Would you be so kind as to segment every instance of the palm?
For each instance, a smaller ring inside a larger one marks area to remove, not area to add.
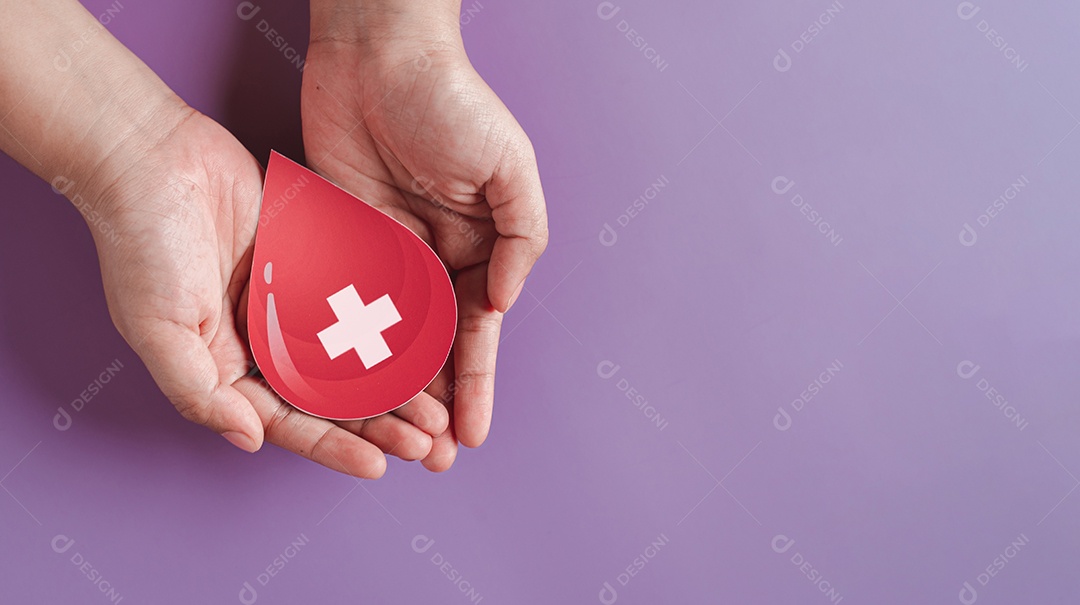
[[[450,58],[439,58],[439,65],[405,63],[390,73],[370,74],[364,65],[349,64],[342,54],[313,43],[305,72],[302,110],[305,145],[309,162],[325,175],[403,223],[427,240],[453,270],[466,267],[488,259],[496,235],[490,209],[483,197],[483,188],[499,165],[506,142],[495,140],[507,117],[493,111],[502,106],[470,67]]]
[[[406,225],[431,245],[453,273],[459,306],[458,336],[451,361],[428,391],[445,402],[452,391],[455,436],[469,446],[479,445],[487,434],[493,394],[493,373],[501,314],[512,302],[514,290],[543,248],[535,236],[539,233],[546,243],[546,224],[538,181],[530,144],[515,120],[462,56],[453,52],[423,53],[406,50],[372,59],[338,43],[314,41],[309,48],[302,91],[304,138],[308,162],[319,172]],[[429,461],[428,468],[442,468],[453,460],[454,434],[436,441],[432,454],[445,460],[442,464]],[[523,213],[524,190],[539,204]],[[521,254],[517,247],[531,235],[530,254]]]
[[[258,380],[246,376],[251,366],[244,328],[243,298],[246,289],[261,190],[261,169],[255,160],[228,132],[204,116],[194,114],[150,153],[152,160],[134,168],[109,193],[118,242],[98,242],[109,308],[120,331],[148,365],[161,388],[185,417],[221,432],[240,430],[246,434],[265,435],[268,440],[330,467],[361,476],[378,476],[385,463],[377,445],[386,451],[398,447],[398,455],[423,457],[431,446],[400,418],[336,425],[294,411]],[[437,415],[429,420],[438,425]]]
[[[119,187],[110,192],[121,236],[117,246],[99,245],[105,288],[112,314],[122,333],[138,350],[145,345],[151,355],[160,341],[155,334],[181,325],[204,342],[222,379],[229,384],[247,373],[247,354],[237,330],[234,311],[247,279],[244,271],[238,269],[250,248],[257,217],[261,176],[256,162],[225,131],[201,116],[192,116],[179,131],[155,151],[156,161],[148,167],[134,167],[132,178],[122,180]],[[171,399],[184,398],[192,385],[159,378],[160,387]],[[185,415],[200,416],[202,409],[180,409]]]

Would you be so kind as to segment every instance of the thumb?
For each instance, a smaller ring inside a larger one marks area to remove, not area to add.
[[[545,203],[535,155],[527,138],[522,132],[521,141],[509,150],[487,184],[485,193],[499,237],[495,242],[488,271],[488,297],[494,307],[501,312],[506,312],[520,293],[526,277],[547,246],[548,240],[548,229]]]
[[[234,445],[248,452],[255,452],[261,447],[263,440],[263,426],[256,412],[247,399],[230,384],[243,376],[224,377],[228,383],[223,383],[221,372],[206,343],[197,331],[170,320],[158,320],[149,330],[135,349],[148,368],[162,392],[168,397],[183,417],[219,433]]]

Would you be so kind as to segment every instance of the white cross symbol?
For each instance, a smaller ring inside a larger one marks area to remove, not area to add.
[[[401,321],[401,316],[387,293],[368,305],[364,304],[354,286],[351,284],[326,299],[339,321],[316,334],[330,358],[334,359],[350,350],[355,349],[366,370],[393,356],[381,332]]]

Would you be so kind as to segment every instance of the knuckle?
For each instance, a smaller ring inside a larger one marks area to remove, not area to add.
[[[538,227],[536,231],[537,234],[533,241],[533,248],[535,256],[538,258],[546,251],[549,241],[549,231],[546,219],[540,219]]]
[[[211,416],[210,405],[200,397],[190,396],[180,396],[173,399],[174,406],[183,418],[187,420],[203,426],[207,425]]]
[[[431,415],[423,411],[417,410],[412,412],[411,418],[409,420],[413,425],[423,430],[425,429],[429,429],[435,425],[434,419]]]
[[[294,413],[294,408],[279,401],[278,405],[269,421],[266,425],[265,431],[268,436],[277,436],[281,431],[285,423],[289,421],[290,416]]]
[[[460,332],[472,334],[489,334],[496,335],[501,327],[501,319],[492,314],[484,313],[462,317],[459,328]]]
[[[517,153],[519,160],[523,162],[525,166],[535,166],[537,162],[537,158],[534,145],[531,139],[519,124],[518,132],[518,136],[513,138],[513,145]]]
[[[330,426],[323,432],[315,442],[311,449],[307,454],[301,453],[313,460],[319,461],[323,452],[331,452],[326,441],[333,432],[334,426]],[[330,467],[340,472],[348,473],[348,471],[340,461],[335,457],[330,454],[329,459],[334,461],[338,468]]]
[[[474,384],[478,383],[482,385],[488,383],[493,382],[495,375],[493,370],[485,368],[466,368],[459,371],[457,377],[457,383],[462,389]]]

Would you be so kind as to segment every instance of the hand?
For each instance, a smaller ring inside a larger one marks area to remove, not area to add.
[[[543,195],[531,142],[511,114],[471,66],[460,43],[456,20],[423,20],[423,24],[387,23],[372,18],[355,29],[356,35],[342,32],[340,15],[319,15],[313,2],[312,39],[308,52],[302,87],[303,133],[308,164],[320,173],[402,223],[428,242],[451,270],[458,299],[459,323],[452,357],[433,384],[413,402],[426,406],[435,400],[446,402],[451,411],[452,428],[436,439],[424,466],[437,472],[449,468],[456,455],[457,440],[468,447],[480,446],[489,432],[493,401],[495,361],[502,315],[515,301],[532,266],[547,246],[547,222]],[[380,35],[380,26],[389,28],[389,35]]]
[[[446,409],[433,401],[418,400],[387,415],[365,421],[335,423],[303,414],[280,400],[265,384],[246,376],[252,364],[244,333],[244,295],[249,274],[262,180],[259,165],[226,130],[187,106],[143,63],[108,33],[95,33],[94,41],[73,52],[72,41],[101,30],[101,23],[75,0],[28,0],[6,6],[0,19],[0,52],[17,59],[0,64],[0,147],[73,200],[90,225],[98,250],[112,320],[148,367],[160,387],[185,417],[211,428],[245,450],[256,451],[265,439],[327,466],[360,477],[379,477],[385,469],[384,451],[408,459],[424,458],[432,447],[432,435],[443,434],[449,421]]]
[[[84,197],[94,200],[100,219],[109,223],[111,235],[94,228],[110,314],[121,333],[144,361],[158,384],[184,417],[216,431],[243,450],[258,451],[264,439],[328,467],[357,477],[378,478],[386,470],[385,451],[406,459],[421,459],[430,453],[433,435],[443,433],[449,421],[445,409],[433,401],[417,400],[390,414],[363,421],[337,423],[307,415],[283,402],[261,381],[247,375],[252,363],[244,332],[246,296],[262,182],[261,166],[223,127],[179,102],[158,121],[170,126],[131,157],[142,158],[96,182],[105,183]]]

